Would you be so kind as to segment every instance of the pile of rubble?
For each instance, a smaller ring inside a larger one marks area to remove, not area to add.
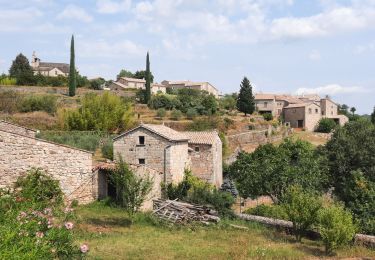
[[[182,202],[174,200],[169,200],[157,199],[153,201],[153,214],[159,218],[166,221],[178,224],[184,224],[192,222],[200,222],[205,224],[216,223],[220,221],[220,219],[217,212],[209,207]]]

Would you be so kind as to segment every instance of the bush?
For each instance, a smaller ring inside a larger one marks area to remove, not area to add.
[[[73,217],[72,209],[66,208],[63,212],[60,201],[61,191],[57,183],[40,171],[34,169],[25,177],[18,179],[17,183],[21,185],[17,187],[15,192],[0,191],[0,259],[80,259],[84,256],[74,244],[72,229],[75,225],[68,220]]]
[[[54,114],[56,112],[57,106],[57,99],[55,96],[51,95],[32,95],[28,96],[25,96],[22,100],[19,106],[19,111],[23,112],[44,111],[50,114]]]
[[[288,216],[285,210],[285,208],[277,204],[271,205],[266,205],[262,204],[255,207],[256,208],[251,208],[245,211],[248,214],[266,217],[272,218],[285,220],[289,220]]]
[[[167,196],[170,199],[178,199],[198,204],[212,206],[221,216],[230,217],[234,216],[231,207],[235,201],[232,195],[228,192],[223,192],[218,190],[213,186],[201,180],[197,177],[193,176],[190,171],[185,171],[185,176],[183,181],[177,185],[172,184],[168,184],[166,188]]]
[[[114,159],[113,152],[113,143],[112,139],[107,139],[109,140],[105,141],[101,148],[101,150],[103,157],[107,159],[112,160]]]
[[[61,205],[63,201],[63,194],[59,186],[58,181],[54,180],[40,169],[33,169],[25,176],[21,177],[17,180],[15,184],[15,188],[20,190],[16,193],[22,197],[35,204],[38,204],[43,207],[48,207],[52,201],[54,205]]]
[[[288,218],[293,224],[293,230],[297,241],[301,241],[302,236],[312,225],[316,223],[318,216],[318,211],[322,205],[321,199],[311,193],[304,190],[299,186],[291,186],[284,195],[282,199],[282,205],[285,210],[286,214]]]
[[[182,116],[182,112],[179,110],[173,109],[171,113],[171,116],[172,120],[176,120],[176,121],[180,120]]]
[[[153,181],[148,175],[144,178],[135,175],[125,162],[124,163],[121,157],[119,161],[116,165],[116,169],[109,175],[111,183],[116,187],[116,193],[115,202],[118,206],[122,207],[132,216],[138,211],[144,201],[146,197],[152,189]]]
[[[195,108],[189,108],[186,113],[187,118],[191,120],[195,118],[198,114],[198,113]]]
[[[332,119],[328,118],[322,118],[319,122],[318,126],[316,130],[316,132],[327,133],[329,133],[333,131],[337,126],[336,122]]]
[[[220,118],[215,116],[216,117],[209,117],[193,119],[195,120],[193,122],[189,124],[188,129],[190,131],[203,131],[217,129],[219,126],[220,122]]]
[[[156,116],[159,118],[164,118],[166,115],[166,110],[163,108],[159,108],[157,111]]]
[[[131,103],[123,100],[118,96],[109,92],[105,92],[103,95],[99,95],[92,93],[86,94],[81,102],[82,106],[78,109],[70,111],[66,111],[64,117],[66,127],[70,130],[84,130],[115,131],[120,131],[128,129],[133,126],[134,122],[133,108]]]
[[[353,239],[355,234],[356,228],[353,222],[352,216],[350,212],[344,209],[344,207],[340,205],[331,205],[324,208],[319,211],[318,220],[318,229],[324,243],[326,252],[328,254],[332,254],[333,250],[343,245],[347,244]]]
[[[175,108],[179,107],[179,101],[175,98],[177,97],[165,94],[164,94],[153,95],[150,101],[149,105],[152,109],[156,109],[163,108],[169,110],[175,109]]]
[[[105,83],[105,80],[102,78],[99,78],[91,80],[90,79],[89,88],[96,90],[100,90],[104,88],[102,87]]]
[[[264,120],[269,121],[273,120],[273,115],[270,113],[266,113],[262,115],[264,119]]]
[[[17,84],[17,80],[15,78],[7,77],[0,77],[0,85],[15,85]]]

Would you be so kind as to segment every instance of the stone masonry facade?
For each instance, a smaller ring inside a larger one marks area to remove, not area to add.
[[[54,179],[58,181],[67,201],[77,200],[81,204],[89,203],[95,199],[93,191],[97,189],[93,181],[92,166],[92,153],[82,150],[73,148],[37,139],[24,133],[24,135],[18,133],[19,131],[12,132],[12,126],[4,130],[4,123],[2,123],[3,128],[0,131],[0,188],[12,187],[17,178],[25,174],[32,168],[39,168],[45,171]]]

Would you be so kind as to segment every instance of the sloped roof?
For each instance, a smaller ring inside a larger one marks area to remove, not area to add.
[[[3,120],[0,120],[0,122],[7,124],[12,125],[19,128],[23,128],[23,129],[37,133],[37,130],[36,130],[29,128],[13,123]]]
[[[273,100],[275,98],[275,94],[255,94],[255,100]]]
[[[113,140],[116,140],[126,135],[131,132],[135,131],[135,130],[140,128],[144,128],[156,134],[165,138],[170,141],[187,141],[189,140],[188,136],[184,135],[184,134],[174,130],[164,125],[146,124],[142,124],[137,127],[130,130],[114,138]]]
[[[64,73],[69,73],[69,64],[63,63],[58,63],[44,62],[40,62],[39,64],[39,68],[36,68],[36,70],[42,70],[46,68],[51,68],[49,69],[57,68],[63,72]]]
[[[314,105],[318,106],[319,108],[320,106],[318,104],[311,102],[307,103],[303,103],[291,104],[285,107],[286,109],[289,108],[294,108],[305,107],[313,104]]]
[[[276,95],[276,100],[279,100],[286,101],[291,104],[295,104],[306,103],[304,102],[298,98],[294,96],[288,95]]]
[[[112,84],[114,84],[123,88],[129,88],[129,87],[119,82],[113,81]]]
[[[127,81],[133,82],[146,83],[146,80],[142,79],[133,78],[125,77],[121,77],[121,79],[123,79]]]
[[[212,145],[216,142],[218,135],[219,134],[215,131],[201,131],[199,132],[188,131],[184,132],[180,132],[185,135],[189,138],[188,144],[205,144]]]

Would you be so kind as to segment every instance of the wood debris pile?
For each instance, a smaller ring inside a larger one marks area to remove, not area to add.
[[[157,217],[166,221],[178,224],[183,224],[193,222],[200,222],[205,224],[216,223],[220,221],[220,219],[217,212],[209,207],[182,202],[174,200],[169,200],[157,199],[153,201],[153,214],[157,216]]]

